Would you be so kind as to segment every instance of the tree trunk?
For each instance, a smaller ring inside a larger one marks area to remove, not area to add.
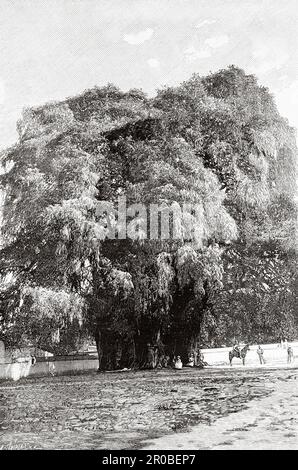
[[[155,327],[155,333],[152,333],[153,328],[152,325],[143,325],[142,332],[140,332],[135,340],[136,348],[136,354],[137,360],[139,367],[147,369],[152,369],[156,368],[161,361],[162,363],[161,359],[164,355],[164,348],[163,344],[161,340],[161,333],[160,328],[156,329]]]
[[[98,329],[95,336],[95,339],[98,356],[98,371],[103,370],[101,369],[102,363],[103,352],[102,343],[102,335],[100,331]]]

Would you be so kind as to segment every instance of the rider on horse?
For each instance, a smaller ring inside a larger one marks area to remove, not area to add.
[[[245,365],[245,360],[247,352],[250,350],[249,345],[250,344],[247,344],[243,347],[240,346],[239,342],[236,342],[238,343],[234,345],[232,350],[229,353],[229,357],[230,365],[232,365],[232,361],[233,357],[238,357],[236,358],[242,359],[243,365]]]
[[[240,347],[239,342],[235,344],[234,343],[233,350],[235,352],[235,356],[240,358]]]

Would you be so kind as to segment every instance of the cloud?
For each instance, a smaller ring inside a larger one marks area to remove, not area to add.
[[[147,60],[148,65],[152,68],[158,68],[160,65],[160,63],[158,59],[154,58],[151,58]]]
[[[197,49],[193,46],[190,46],[189,48],[184,51],[184,55],[187,61],[192,62],[195,60],[199,59],[203,59],[207,58],[211,56],[210,50],[209,50],[206,48]]]
[[[154,32],[155,31],[151,28],[147,28],[147,29],[140,31],[137,33],[126,34],[123,36],[123,40],[132,45],[138,45],[143,43],[151,38]]]
[[[206,44],[212,48],[217,48],[222,46],[228,43],[229,41],[229,37],[226,35],[218,35],[220,36],[215,36],[207,39],[205,40],[205,44]]]
[[[208,38],[204,42],[203,47],[197,48],[192,45],[187,48],[184,52],[184,55],[187,61],[192,62],[198,59],[205,59],[211,57],[212,53],[212,49],[220,47],[229,42],[229,37],[226,35],[220,35]],[[210,20],[204,20],[209,21]]]
[[[204,20],[197,24],[196,27],[198,29],[202,28],[202,27],[216,23],[217,21],[213,19],[208,19]]]

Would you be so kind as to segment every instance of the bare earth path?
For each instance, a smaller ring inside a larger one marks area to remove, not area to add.
[[[181,371],[166,370],[158,371],[94,374],[21,380],[15,383],[5,382],[0,383],[0,449],[133,449],[236,449],[256,448],[267,449],[298,449],[298,370],[294,367],[276,369],[257,368],[251,369],[242,368],[206,370],[185,369]]]
[[[297,375],[293,374],[287,380],[278,382],[275,391],[266,398],[250,402],[249,407],[245,410],[220,418],[210,425],[199,425],[194,427],[188,432],[167,436],[157,439],[143,448],[150,449],[212,449],[216,450],[257,449],[298,449],[298,384]]]

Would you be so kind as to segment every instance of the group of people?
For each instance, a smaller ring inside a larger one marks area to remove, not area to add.
[[[287,351],[287,363],[292,363],[294,359],[294,354],[292,346],[289,344],[288,343],[286,347]],[[265,364],[264,353],[264,352],[263,348],[259,345],[257,349],[257,353],[259,357],[260,364]]]
[[[188,359],[188,361],[185,365],[185,367],[195,367],[196,365],[203,366],[208,364],[204,361],[204,356],[200,351],[199,354],[199,358],[198,356],[196,361],[194,355],[190,355]],[[183,368],[183,364],[180,356],[176,356],[178,357],[174,357],[173,362],[173,367],[176,369],[180,370]]]
[[[145,368],[153,369],[157,368],[158,369],[167,368],[182,369],[184,365],[184,367],[202,367],[208,364],[204,362],[204,358],[203,353],[199,352],[192,354],[188,357],[188,361],[185,361],[184,364],[182,363],[181,356],[177,355],[172,358],[163,351],[159,349],[157,345],[151,345],[149,342],[147,345],[147,356],[146,361]]]
[[[281,341],[281,347],[282,347],[287,350],[287,363],[292,363],[294,359],[294,354],[292,346],[285,341]],[[259,345],[258,344],[257,352],[258,358],[259,356],[259,361],[261,365],[266,363],[264,356],[264,352],[263,348]],[[240,351],[241,351],[239,343],[237,343],[233,348],[237,355],[239,354],[239,358],[240,356]]]

